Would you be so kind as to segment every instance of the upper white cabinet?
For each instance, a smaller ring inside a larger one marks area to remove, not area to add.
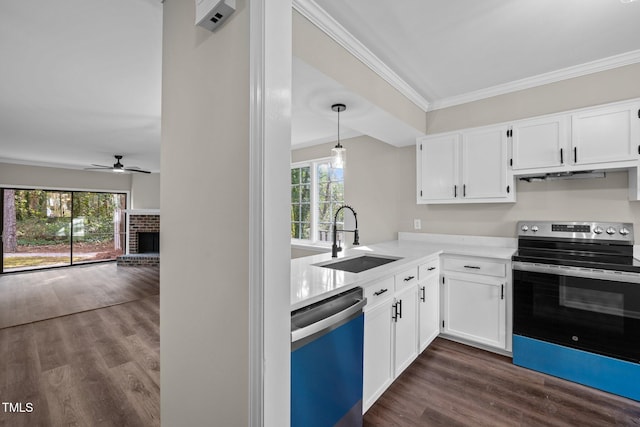
[[[506,199],[501,201],[508,201],[512,185],[508,185],[507,180],[508,169],[507,164],[508,155],[507,144],[507,129],[503,126],[499,126],[463,132],[462,137],[462,198],[467,199],[474,199],[480,201],[488,201],[492,199]]]
[[[418,178],[418,182],[419,200],[438,200],[445,201],[457,199],[458,193],[458,186],[460,185],[459,168],[460,134],[455,133],[431,138],[424,138],[418,145],[418,170],[422,172],[422,179]]]
[[[514,171],[550,167],[560,166],[568,162],[569,150],[566,144],[569,139],[569,116],[561,115],[515,122],[512,126],[510,134],[512,140],[512,166]]]
[[[515,202],[514,176],[532,176],[555,173],[629,168],[631,201],[640,199],[637,168],[640,157],[640,99],[632,100],[527,119],[496,125],[425,136],[417,139],[417,204],[460,203]]]
[[[621,167],[633,167],[640,156],[640,102],[629,102],[579,110],[562,114],[517,121],[510,125],[511,130],[509,134],[512,142],[512,168],[515,174],[522,174],[552,172],[563,172],[590,169],[607,169]]]
[[[590,164],[634,160],[638,159],[640,139],[640,103],[619,104],[600,108],[590,109],[575,113],[571,116],[572,124],[572,133],[571,142],[573,151],[572,155],[574,164]]]
[[[514,201],[513,182],[508,166],[507,126],[493,126],[433,136],[422,137],[418,140],[417,155],[418,203],[458,203],[503,202]]]

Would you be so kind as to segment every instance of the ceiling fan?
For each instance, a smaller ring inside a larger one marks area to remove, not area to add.
[[[92,164],[93,167],[85,168],[85,170],[110,170],[117,173],[122,173],[126,171],[129,172],[135,172],[144,173],[148,174],[152,172],[143,170],[136,166],[129,167],[125,167],[120,161],[123,157],[122,155],[114,155],[116,162],[111,166]]]

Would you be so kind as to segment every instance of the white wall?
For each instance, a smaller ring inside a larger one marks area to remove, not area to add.
[[[161,166],[162,174],[161,197],[162,214],[161,237],[160,307],[161,363],[161,420],[167,426],[248,426],[249,390],[248,383],[249,333],[248,209],[249,197],[249,12],[246,1],[238,1],[235,13],[214,33],[194,26],[194,1],[171,0],[164,3],[163,39],[162,135]]]
[[[540,182],[534,183],[516,182],[517,202],[508,204],[417,205],[415,196],[416,180],[415,147],[394,148],[367,137],[345,140],[348,153],[345,192],[347,203],[353,204],[362,220],[361,233],[363,240],[371,242],[395,238],[394,231],[413,231],[413,219],[421,219],[422,227],[421,232],[515,237],[515,223],[525,219],[626,221],[638,224],[634,238],[640,242],[640,202],[629,202],[628,197],[628,181],[626,172],[607,173],[607,178]],[[640,97],[640,64],[637,64],[480,101],[427,113],[427,124],[430,133],[449,131],[462,128],[489,124],[633,98]],[[332,144],[292,151],[292,162],[327,156]]]
[[[396,197],[397,188],[399,184],[397,179],[398,175],[393,168],[401,167],[398,157],[400,150],[392,146],[367,136],[363,136],[340,141],[347,151],[347,160],[344,174],[345,178],[345,203],[353,207],[357,211],[361,245],[396,239],[398,212]],[[291,152],[292,162],[296,162],[328,157],[331,149],[336,143],[329,143],[296,150]],[[307,255],[303,251],[293,251],[292,256]],[[350,237],[346,236],[345,243],[349,247]]]
[[[161,413],[163,426],[244,426],[287,427],[289,423],[290,330],[289,189],[289,142],[291,138],[291,0],[238,0],[236,11],[214,33],[194,26],[194,1],[169,0],[164,3],[163,47],[162,163],[161,200],[162,209],[160,290],[161,380]]]
[[[74,190],[131,191],[131,174],[117,174],[105,172],[94,172],[79,170],[14,164],[0,163],[0,186],[7,187],[15,186],[29,188],[63,189]]]
[[[136,173],[131,175],[131,205],[132,209],[160,209],[160,174],[157,173],[147,174]]]
[[[434,111],[427,112],[427,133],[436,133],[530,117],[640,97],[640,63],[618,68],[511,93]]]
[[[318,70],[389,113],[420,131],[425,133],[424,111],[404,96],[367,66],[360,61],[299,13],[294,10],[293,17],[293,54]]]
[[[417,205],[415,195],[416,181],[415,158],[415,146],[400,149],[399,162],[396,167],[401,182],[398,195],[399,216],[397,225],[398,231],[413,231],[413,218],[421,219],[423,232],[515,237],[515,223],[519,220],[533,219],[550,220],[593,220],[626,221],[638,224],[634,238],[640,242],[640,202],[629,202],[627,192],[628,184],[626,172],[608,173],[606,179],[592,179],[557,181],[537,183],[518,182],[516,186],[517,203],[510,204]],[[427,113],[428,134],[489,124],[640,97],[640,63],[543,86]]]

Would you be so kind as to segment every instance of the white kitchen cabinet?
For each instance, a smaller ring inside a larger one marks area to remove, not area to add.
[[[494,199],[501,199],[507,200],[513,189],[513,183],[507,183],[508,168],[507,131],[506,126],[499,126],[462,132],[462,200],[469,200],[488,201]]]
[[[512,152],[512,167],[514,171],[551,167],[559,167],[569,162],[570,150],[568,146],[569,136],[569,116],[565,114],[516,122],[511,126]]]
[[[418,326],[418,315],[417,311],[418,293],[417,287],[413,285],[397,293],[395,300],[394,324],[395,328],[395,346],[394,373],[396,377],[408,367],[418,354],[417,336]]]
[[[393,336],[394,324],[392,318],[393,292],[384,293],[388,295],[373,308],[365,310],[364,333],[363,387],[363,410],[366,411],[382,394],[392,382],[394,378],[393,365]],[[376,293],[387,287],[375,286]]]
[[[456,200],[458,195],[459,179],[459,166],[460,134],[448,134],[443,136],[438,136],[424,139],[418,143],[418,170],[421,171],[421,179],[419,174],[418,190],[419,192],[418,199],[425,201],[445,201]]]
[[[418,321],[417,307],[418,293],[417,285],[418,275],[418,266],[412,266],[401,272],[366,286],[365,293],[368,302],[365,308],[364,333],[363,408],[364,412],[374,403],[400,373],[417,357]]]
[[[418,300],[419,332],[419,353],[425,350],[430,343],[438,336],[440,330],[439,323],[440,314],[439,271],[439,257],[419,266]]]
[[[637,167],[635,163],[640,156],[640,101],[617,103],[571,111],[565,113],[517,121],[509,124],[512,149],[512,169],[516,175],[552,172],[558,173],[598,169],[614,169],[620,167]]]
[[[505,202],[514,201],[514,183],[508,167],[507,127],[502,125],[474,129],[420,138],[417,144],[417,170],[418,188],[417,199],[418,203],[460,203]]]
[[[632,102],[587,109],[575,113],[571,115],[572,129],[571,140],[572,148],[572,161],[577,165],[637,160],[640,148],[640,102]]]
[[[493,347],[503,350],[507,350],[507,315],[508,269],[505,261],[489,260],[470,257],[444,258],[442,281],[442,319],[441,330],[443,334],[472,343]]]

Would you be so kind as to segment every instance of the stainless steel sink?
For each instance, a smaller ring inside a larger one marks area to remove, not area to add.
[[[358,273],[401,259],[397,257],[390,257],[378,255],[363,255],[355,257],[349,258],[336,261],[332,261],[315,264],[317,266],[355,273]]]

